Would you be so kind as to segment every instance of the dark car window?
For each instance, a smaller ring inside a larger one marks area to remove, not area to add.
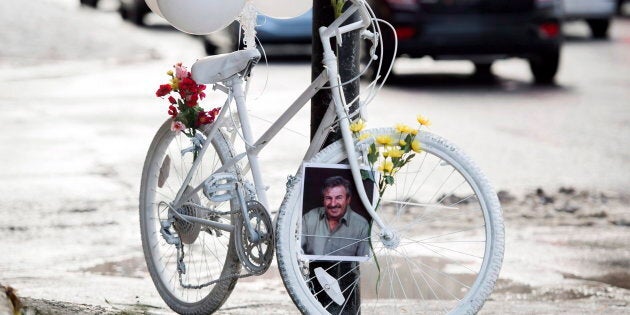
[[[434,14],[464,14],[469,13],[474,14],[479,13],[520,12],[532,10],[534,7],[534,0],[418,0],[422,11]]]

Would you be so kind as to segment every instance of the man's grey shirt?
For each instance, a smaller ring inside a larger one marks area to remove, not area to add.
[[[302,229],[302,237],[301,241],[303,250],[306,255],[358,256],[367,256],[369,252],[368,233],[369,235],[368,221],[363,217],[352,210],[349,207],[337,226],[334,231],[330,230],[326,217],[326,212],[324,207],[320,207],[311,210],[303,216]]]

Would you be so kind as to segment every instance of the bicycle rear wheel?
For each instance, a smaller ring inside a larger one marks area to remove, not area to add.
[[[301,173],[289,189],[278,218],[277,241],[277,258],[281,276],[293,300],[300,311],[310,314],[395,314],[404,313],[467,314],[477,312],[491,293],[502,263],[504,244],[503,220],[498,198],[485,177],[468,157],[447,141],[433,134],[422,132],[417,135],[424,151],[418,154],[395,175],[394,185],[389,187],[377,212],[382,220],[396,232],[399,242],[388,242],[381,239],[378,226],[373,224],[369,238],[373,255],[367,262],[323,262],[304,257],[301,245],[302,202]],[[346,155],[342,144],[339,140],[318,153],[310,162],[325,163],[345,163]],[[386,135],[399,136],[393,128],[366,131],[373,136]]]
[[[206,314],[215,311],[224,303],[232,291],[241,268],[234,246],[234,234],[175,219],[172,228],[183,243],[183,263],[185,267],[185,273],[178,272],[178,261],[181,257],[175,245],[168,244],[162,232],[162,223],[168,219],[169,205],[174,199],[193,162],[193,153],[182,154],[182,150],[192,146],[191,141],[183,133],[170,131],[170,119],[161,126],[154,138],[146,158],[141,182],[140,199],[140,224],[143,249],[148,269],[154,283],[161,297],[171,309],[181,314]],[[225,161],[233,155],[232,148],[219,131],[211,141],[205,141],[211,145],[203,155],[203,159],[187,188],[189,192],[205,179]],[[233,225],[237,215],[230,213],[240,208],[235,200],[216,203],[209,201],[200,191],[187,201],[225,213],[220,215],[204,212],[191,205],[181,207],[178,212],[214,221]],[[205,126],[204,135],[210,126]],[[213,281],[217,282],[205,285]]]

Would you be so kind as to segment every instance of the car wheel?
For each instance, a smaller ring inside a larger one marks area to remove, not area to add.
[[[529,59],[530,68],[532,72],[534,77],[535,83],[540,84],[553,84],[555,76],[558,70],[560,58],[560,53],[559,49],[551,51],[542,53]]]
[[[126,21],[128,18],[128,12],[124,5],[121,3],[119,8],[118,11],[122,19]]]
[[[144,24],[144,16],[147,14],[141,9],[139,4],[135,3],[127,10],[127,20],[138,26],[143,26]]]
[[[492,65],[492,62],[475,62],[474,65],[475,69],[474,76],[478,78],[485,78],[485,79],[494,77],[491,69]]]
[[[96,8],[98,4],[98,0],[80,0],[80,4],[86,6],[94,8]]]
[[[593,37],[598,39],[607,38],[608,34],[608,29],[610,24],[610,20],[606,19],[588,19],[587,22],[591,31]]]
[[[202,36],[202,38],[204,49],[206,53],[206,55],[214,55],[218,53],[218,47],[207,37],[209,36]]]

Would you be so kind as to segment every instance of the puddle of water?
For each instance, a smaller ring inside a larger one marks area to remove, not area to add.
[[[122,277],[143,278],[148,274],[145,261],[143,257],[135,257],[119,261],[109,262],[102,263],[89,268],[83,269],[82,271],[103,275],[112,276]]]
[[[564,274],[565,279],[566,278],[584,280],[600,282],[624,289],[630,289],[630,273],[622,271],[618,272],[613,272],[605,274],[600,276],[594,277],[582,277],[571,274]]]
[[[385,298],[398,298],[405,297],[409,299],[437,300],[460,299],[468,292],[466,286],[471,287],[475,279],[475,275],[468,273],[457,273],[449,271],[449,261],[436,257],[417,256],[404,258],[400,257],[385,256],[379,258],[382,265],[386,259],[390,267],[387,271],[382,268],[380,274],[376,264],[371,263],[362,265],[360,271],[362,275],[361,282],[361,297],[366,299]]]

